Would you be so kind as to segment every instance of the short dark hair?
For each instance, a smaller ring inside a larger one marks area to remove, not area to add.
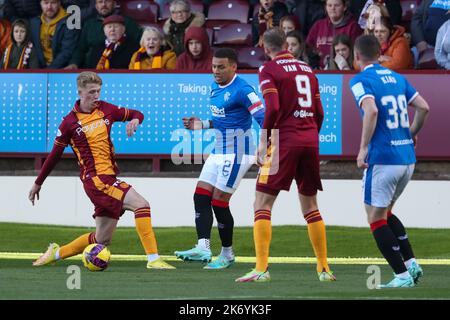
[[[263,40],[264,46],[272,50],[277,51],[281,51],[286,41],[286,37],[283,31],[278,28],[273,28],[266,30],[263,35]]]
[[[228,58],[229,62],[232,63],[238,63],[238,58],[237,54],[235,50],[231,48],[223,47],[225,48],[218,48],[214,53],[214,57],[219,58]]]
[[[354,46],[355,48],[363,58],[365,60],[377,60],[379,56],[381,47],[378,40],[375,36],[371,35],[360,35],[356,40]]]

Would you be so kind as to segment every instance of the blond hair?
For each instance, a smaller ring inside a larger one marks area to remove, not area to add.
[[[140,46],[143,47],[144,47],[144,43],[146,35],[149,33],[155,33],[160,41],[160,46],[162,47],[166,45],[163,33],[157,28],[152,26],[150,27],[145,27],[145,29],[143,31],[140,42]]]
[[[97,73],[90,71],[83,71],[85,72],[81,72],[77,78],[77,84],[78,88],[85,88],[87,84],[91,84],[92,83],[100,85],[102,85],[102,80]]]

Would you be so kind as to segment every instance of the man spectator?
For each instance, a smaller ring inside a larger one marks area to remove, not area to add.
[[[286,5],[282,3],[275,0],[260,0],[260,7],[258,12],[256,12],[253,18],[253,24],[252,28],[253,38],[253,44],[262,47],[262,36],[265,31],[274,27],[279,26],[280,21],[282,17],[288,15],[288,11]]]
[[[95,7],[95,0],[61,0],[63,6],[66,10],[69,6],[75,5],[79,7],[81,12],[81,23],[85,23],[83,22],[90,18],[95,17],[96,12]]]
[[[116,1],[112,0],[95,0],[96,17],[87,20],[82,27],[80,38],[76,47],[69,65],[66,69],[87,68],[87,58],[91,51],[96,46],[104,46],[106,38],[103,29],[103,20],[113,14],[117,14],[115,11]],[[132,19],[127,17],[123,17],[125,22],[125,32],[128,38],[132,39],[135,43],[139,43],[142,33],[140,26]]]
[[[61,5],[61,0],[40,0],[42,15],[34,18],[30,20],[32,42],[35,47],[39,62],[41,68],[50,68],[54,69],[63,68],[68,64],[70,60],[78,39],[79,31],[75,29],[69,29],[67,25],[67,14]]]

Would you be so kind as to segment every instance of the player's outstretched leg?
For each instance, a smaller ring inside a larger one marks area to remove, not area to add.
[[[33,266],[41,266],[56,262],[58,260],[63,259],[82,253],[86,246],[93,243],[96,243],[95,233],[87,233],[82,235],[70,243],[61,247],[55,243],[51,243],[45,253],[41,255],[38,259],[33,262]]]
[[[387,214],[387,221],[389,226],[396,237],[400,247],[400,251],[404,261],[406,267],[408,271],[413,278],[415,283],[417,284],[419,280],[423,275],[423,271],[421,267],[416,260],[410,243],[404,226],[398,217],[389,210]]]
[[[191,249],[183,251],[175,251],[174,253],[177,258],[186,261],[197,261],[206,263],[211,261],[212,255],[210,247],[210,236],[213,223],[213,213],[211,204],[212,200],[212,192],[197,185],[194,196],[194,203],[196,215],[195,221],[198,240],[198,244]]]

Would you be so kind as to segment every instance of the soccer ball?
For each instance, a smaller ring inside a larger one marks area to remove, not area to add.
[[[101,244],[95,243],[87,246],[84,250],[82,256],[82,260],[85,267],[91,271],[101,271],[105,270],[108,266],[110,259],[111,254],[107,247]]]

